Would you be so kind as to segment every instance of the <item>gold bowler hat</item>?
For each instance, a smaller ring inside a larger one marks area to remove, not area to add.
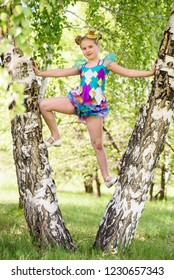
[[[84,37],[88,38],[89,39],[97,39],[97,35],[95,34],[95,30],[93,28],[89,28],[88,33],[86,33]]]
[[[81,44],[81,42],[84,38],[96,40],[98,41],[98,40],[102,39],[102,35],[100,34],[95,34],[95,32],[94,28],[89,28],[88,33],[87,32],[84,36],[78,35],[75,39],[76,44],[79,45]]]

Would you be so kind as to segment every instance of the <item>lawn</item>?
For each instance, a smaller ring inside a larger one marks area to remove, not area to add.
[[[25,260],[34,259],[51,260],[49,259],[74,260],[89,260],[93,259],[100,260],[110,259],[133,260],[174,260],[174,230],[173,221],[174,205],[171,200],[164,202],[147,202],[136,232],[135,237],[130,247],[124,252],[119,252],[118,255],[113,255],[92,249],[99,223],[103,215],[107,203],[110,197],[109,195],[104,195],[100,198],[83,193],[77,193],[61,192],[59,195],[59,205],[62,212],[65,223],[77,245],[77,249],[75,253],[69,252],[59,248],[52,248],[45,250],[39,255],[36,248],[30,238],[23,213],[22,209],[18,209],[18,203],[1,203],[0,212],[0,259],[6,260],[11,259]]]
[[[57,191],[59,204],[66,226],[69,230],[78,249],[74,253],[66,251],[57,247],[44,250],[39,254],[29,235],[23,212],[18,206],[18,196],[17,185],[13,160],[9,160],[5,153],[1,152],[0,179],[0,260],[36,260],[40,259],[45,260],[106,260],[104,259],[113,260],[117,259],[124,260],[174,260],[174,227],[173,223],[174,217],[174,199],[169,197],[167,201],[147,201],[139,223],[136,232],[134,239],[130,247],[126,249],[124,253],[120,251],[117,256],[92,249],[98,227],[104,213],[106,206],[112,195],[113,190],[107,190],[103,186],[101,198],[85,193],[82,187],[80,191],[72,186],[66,187],[62,190]],[[173,191],[173,187],[170,189]]]

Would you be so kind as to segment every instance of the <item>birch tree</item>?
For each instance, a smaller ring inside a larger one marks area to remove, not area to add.
[[[170,15],[171,16],[160,47],[156,66],[156,70],[153,84],[151,94],[147,103],[142,107],[127,148],[123,157],[123,161],[116,185],[115,191],[112,198],[109,202],[99,227],[94,245],[104,250],[108,249],[117,252],[119,247],[124,248],[132,241],[140,218],[145,205],[146,198],[148,190],[152,182],[155,167],[158,161],[160,155],[164,148],[166,137],[172,117],[174,104],[174,4]]]
[[[51,170],[48,159],[48,152],[42,138],[42,127],[38,103],[39,87],[33,71],[32,62],[30,59],[24,56],[21,50],[17,49],[14,45],[10,45],[9,49],[4,56],[4,65],[12,75],[13,83],[23,84],[25,88],[24,93],[24,103],[25,111],[22,115],[17,114],[11,122],[11,127],[13,143],[13,153],[16,170],[18,184],[20,196],[23,205],[24,211],[30,234],[33,236],[40,248],[43,243],[47,246],[53,244],[74,250],[76,247],[67,228],[66,228],[58,205],[58,201],[56,195],[56,187],[51,174]],[[15,100],[16,96],[14,95],[14,99],[11,106],[11,110],[15,110]]]
[[[13,144],[13,154],[21,203],[23,207],[26,220],[30,233],[36,242],[40,249],[42,245],[50,246],[54,245],[66,248],[70,250],[75,250],[76,246],[68,230],[65,225],[58,203],[56,192],[56,187],[53,179],[49,162],[47,149],[42,138],[42,125],[38,103],[43,91],[39,87],[37,80],[33,71],[32,61],[28,56],[24,55],[22,50],[15,46],[20,46],[24,51],[28,52],[28,46],[27,37],[31,38],[29,26],[29,21],[32,14],[30,7],[23,5],[19,2],[10,1],[0,6],[1,10],[1,34],[0,38],[1,44],[1,54],[4,49],[2,60],[2,64],[8,71],[12,78],[11,84],[8,85],[8,90],[13,93],[10,108],[13,118],[11,122],[11,128]],[[59,15],[63,18],[62,10],[65,8],[58,2],[54,12],[57,16],[57,19],[52,13],[48,18],[48,12],[52,11],[52,6],[46,7],[44,1],[29,1],[28,5],[34,2],[33,11],[35,11],[36,23],[39,16],[41,22],[52,19],[52,26],[47,23],[47,31],[42,36],[48,38],[48,33],[51,27],[55,24],[56,28],[55,35],[49,37],[52,44],[61,37],[61,32],[59,22]],[[21,115],[17,109],[18,102],[23,101],[23,108]],[[20,84],[24,90],[23,99],[19,94]],[[44,44],[40,40],[42,52],[44,49]],[[54,1],[50,3],[54,6]],[[65,5],[70,2],[65,1]],[[8,49],[4,48],[9,45]],[[53,18],[55,19],[53,25]]]

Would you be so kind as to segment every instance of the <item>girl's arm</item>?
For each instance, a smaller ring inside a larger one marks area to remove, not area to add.
[[[33,59],[33,69],[35,73],[36,76],[47,77],[63,77],[70,76],[79,75],[79,71],[78,68],[74,68],[58,69],[42,71],[38,70],[38,68],[35,61]]]
[[[151,70],[149,71],[138,70],[128,69],[121,66],[114,62],[112,63],[108,66],[108,70],[112,71],[114,73],[118,74],[122,76],[134,78],[148,77],[154,75],[155,71],[155,62]]]

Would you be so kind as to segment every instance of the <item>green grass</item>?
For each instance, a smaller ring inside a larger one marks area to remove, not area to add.
[[[57,259],[66,260],[115,259],[121,259],[132,260],[136,259],[143,260],[174,260],[174,234],[173,217],[174,205],[171,200],[164,202],[147,202],[146,206],[141,218],[133,241],[131,245],[125,252],[121,252],[116,256],[108,253],[104,254],[100,251],[92,249],[99,223],[103,215],[106,205],[110,198],[110,195],[104,195],[100,198],[82,193],[72,193],[62,192],[58,194],[59,200],[59,204],[65,223],[71,234],[77,246],[76,252],[72,253],[56,247],[43,251],[41,255],[38,254],[37,249],[32,242],[30,238],[22,210],[18,209],[18,203],[5,204],[1,203],[0,208],[0,259],[6,260],[11,259],[25,260],[34,259],[41,259],[46,260]]]
[[[12,158],[6,152],[0,151],[1,162],[0,169],[0,260],[27,260],[31,259],[35,260],[39,259],[46,260],[56,259],[67,260],[103,260],[107,259],[136,260],[174,260],[174,227],[173,223],[174,215],[174,203],[171,198],[166,202],[155,201],[151,202],[147,202],[139,223],[135,236],[131,245],[125,252],[119,252],[118,255],[113,255],[92,249],[98,227],[104,213],[106,206],[112,195],[112,190],[102,189],[102,197],[98,198],[94,195],[85,194],[82,185],[79,193],[78,190],[79,186],[71,186],[71,181],[68,187],[64,186],[64,191],[60,191],[60,188],[58,184],[58,196],[59,204],[66,226],[69,230],[73,239],[77,246],[76,252],[71,253],[57,247],[42,251],[41,255],[38,254],[36,246],[33,244],[28,232],[24,215],[22,210],[18,209],[18,194],[15,170]],[[171,187],[171,195],[173,198],[173,187]]]

